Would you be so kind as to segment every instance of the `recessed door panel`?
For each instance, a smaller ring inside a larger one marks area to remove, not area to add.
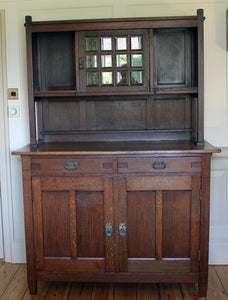
[[[76,207],[77,213],[76,217],[77,227],[77,235],[78,253],[78,257],[104,257],[104,198],[102,192],[76,192]]]
[[[151,258],[155,256],[155,224],[156,220],[155,213],[155,192],[129,192],[128,195],[128,258]]]

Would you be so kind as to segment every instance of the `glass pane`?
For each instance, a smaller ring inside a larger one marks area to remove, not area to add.
[[[116,50],[127,50],[127,38],[125,37],[118,37],[120,38],[116,38]]]
[[[116,66],[119,67],[127,67],[127,55],[125,54],[119,54],[121,55],[116,55]]]
[[[113,84],[112,73],[113,72],[101,72],[101,84],[104,85],[109,85]]]
[[[97,47],[98,43],[97,42],[97,38],[86,38],[86,51],[97,51]]]
[[[112,56],[110,55],[102,55],[101,58],[101,64],[103,68],[112,67]]]
[[[112,50],[112,38],[106,37],[102,38],[101,39],[101,50],[105,51],[109,51]]]
[[[135,71],[131,72],[131,84],[134,85],[141,84],[143,83],[142,78],[142,71]]]
[[[134,67],[142,67],[142,54],[133,54],[135,55],[131,55],[131,66]]]
[[[140,36],[134,36],[136,37],[131,37],[131,50],[138,50],[142,49],[142,37]]]
[[[86,67],[89,68],[97,68],[97,55],[89,55],[91,56],[86,56]]]
[[[98,85],[98,72],[87,72],[87,86]]]
[[[127,85],[128,83],[128,72],[126,71],[119,71],[121,72],[117,72],[116,80],[118,85]]]

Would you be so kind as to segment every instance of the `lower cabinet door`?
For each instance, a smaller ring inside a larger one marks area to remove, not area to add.
[[[118,225],[119,234],[118,238],[119,252],[119,261],[118,263],[119,271],[126,272],[169,272],[176,273],[197,272],[199,267],[198,257],[199,253],[200,213],[200,178],[188,176],[174,176],[170,177],[166,176],[160,177],[135,177],[121,178],[117,179],[118,183]]]
[[[82,177],[33,177],[32,183],[33,193],[34,236],[36,269],[40,270],[53,271],[94,272],[98,272],[113,271],[114,266],[113,255],[109,254],[113,252],[113,236],[112,232],[113,216],[113,194],[112,179],[107,178],[89,177]]]

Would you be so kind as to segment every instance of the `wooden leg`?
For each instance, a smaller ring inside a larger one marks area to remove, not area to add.
[[[198,288],[198,296],[201,297],[206,297],[207,295],[208,278],[208,273],[201,273],[199,277]]]
[[[28,281],[28,285],[30,293],[30,294],[34,295],[37,294],[37,281],[35,280],[31,280],[33,281]]]

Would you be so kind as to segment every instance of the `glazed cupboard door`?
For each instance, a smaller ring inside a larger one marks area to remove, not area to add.
[[[83,272],[99,272],[112,271],[113,265],[113,256],[109,254],[113,252],[113,243],[112,228],[113,220],[112,185],[112,180],[107,178],[83,177],[33,177],[32,183],[33,187],[34,232],[35,258],[36,268],[41,271],[60,271]],[[107,232],[105,233],[105,227]]]
[[[189,176],[155,176],[153,177],[131,177],[118,179],[118,185],[119,191],[118,195],[119,207],[118,215],[119,233],[118,241],[119,249],[119,271],[126,272],[139,272],[143,273],[154,272],[163,272],[182,273],[197,272],[199,268],[199,264],[198,260],[199,250],[200,198],[200,178],[196,178]]]

